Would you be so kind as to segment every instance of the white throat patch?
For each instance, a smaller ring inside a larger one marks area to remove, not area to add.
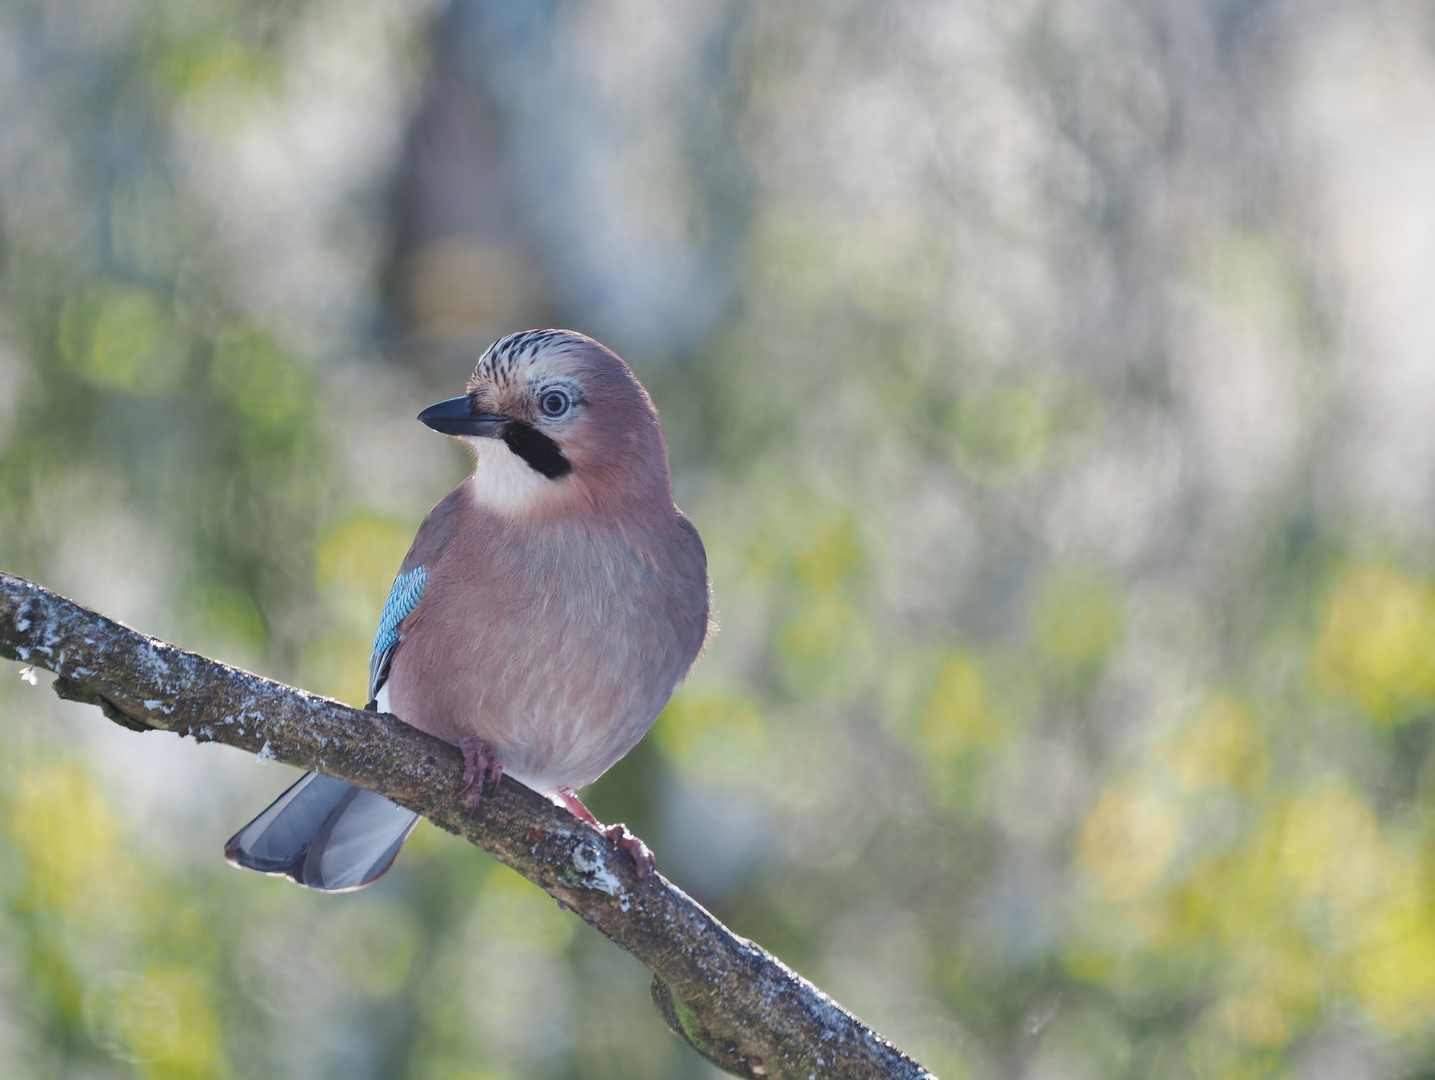
[[[465,440],[475,452],[476,466],[471,485],[475,501],[480,507],[511,516],[517,516],[529,511],[539,504],[557,495],[561,482],[545,477],[512,451],[501,439],[473,437]]]

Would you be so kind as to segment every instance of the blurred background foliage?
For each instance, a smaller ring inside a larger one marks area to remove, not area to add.
[[[1418,1078],[1435,1058],[1435,422],[1435,13],[1416,0],[1160,0],[636,3],[632,0],[11,1],[0,17],[0,564],[178,644],[359,704],[376,614],[415,526],[465,469],[461,453],[412,421],[419,407],[453,393],[490,340],[530,325],[573,325],[633,362],[663,411],[679,496],[707,539],[723,630],[646,741],[591,791],[590,806],[651,840],[663,871],[945,1077]],[[710,1075],[652,1013],[642,968],[482,853],[424,826],[379,886],[329,898],[224,867],[221,842],[291,778],[231,750],[133,734],[25,684],[12,672],[0,684],[0,1074],[10,1078],[403,1077],[419,1080]]]

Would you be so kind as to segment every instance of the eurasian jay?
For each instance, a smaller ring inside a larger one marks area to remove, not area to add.
[[[463,395],[431,406],[418,415],[423,424],[465,441],[476,459],[475,471],[427,514],[382,609],[370,664],[369,705],[462,748],[466,795],[472,803],[505,772],[602,829],[574,792],[605,772],[641,740],[701,651],[711,628],[705,551],[695,527],[674,505],[664,440],[652,401],[627,365],[608,348],[576,332],[544,329],[506,336],[483,353]],[[419,816],[377,794],[310,772],[226,843],[230,863],[330,892],[364,887],[388,871]],[[620,825],[606,832],[633,853],[641,875],[651,871],[651,854]]]

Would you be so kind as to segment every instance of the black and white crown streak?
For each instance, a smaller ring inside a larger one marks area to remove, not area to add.
[[[525,359],[531,362],[546,345],[565,336],[563,332],[552,330],[530,330],[509,335],[494,343],[479,361],[469,385],[472,387],[481,374],[500,386],[510,386],[517,379],[520,365]]]

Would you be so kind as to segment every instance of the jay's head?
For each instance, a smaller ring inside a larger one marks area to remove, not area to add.
[[[509,513],[576,503],[612,503],[655,498],[672,502],[665,447],[651,399],[628,367],[614,352],[576,331],[537,330],[510,335],[493,344],[479,360],[463,396],[439,402],[418,415],[427,426],[465,441],[477,458],[473,489],[480,502]]]

